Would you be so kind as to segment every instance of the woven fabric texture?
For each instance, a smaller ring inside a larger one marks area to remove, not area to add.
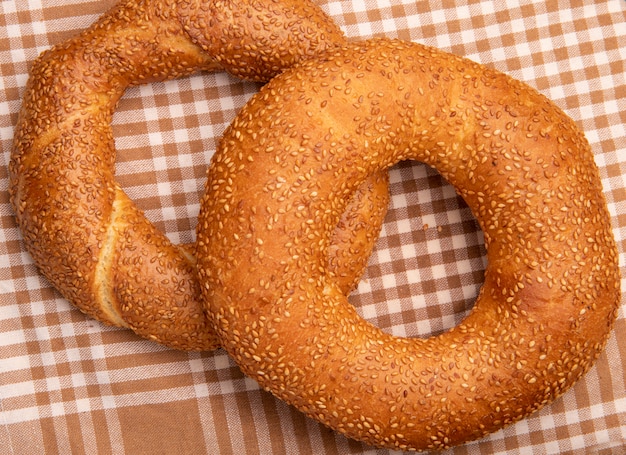
[[[255,382],[244,377],[225,352],[189,353],[173,351],[137,337],[129,331],[103,326],[76,310],[41,276],[24,247],[9,202],[7,169],[16,119],[31,63],[39,53],[90,25],[113,4],[113,0],[5,0],[0,3],[0,442],[1,452],[14,455],[53,454],[389,454],[342,437],[260,390]],[[537,88],[568,113],[584,131],[591,144],[600,172],[624,271],[626,251],[626,0],[504,1],[316,0],[353,40],[385,35],[432,45],[498,69]],[[426,337],[456,326],[470,310],[482,283],[486,261],[482,234],[466,204],[437,172],[419,163],[400,163],[390,171],[391,202],[385,224],[363,280],[350,298],[362,317],[393,335]],[[124,94],[114,118],[118,182],[152,222],[175,242],[192,242],[206,168],[226,126],[259,87],[218,72],[131,88]],[[626,296],[613,333],[595,367],[565,395],[527,419],[476,442],[450,450],[448,454],[626,454]]]

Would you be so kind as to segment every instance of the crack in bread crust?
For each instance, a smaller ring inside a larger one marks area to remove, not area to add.
[[[115,249],[118,244],[118,230],[123,221],[121,216],[124,212],[128,204],[133,204],[120,187],[117,187],[109,224],[106,232],[98,261],[96,266],[94,282],[94,293],[97,299],[97,304],[108,319],[111,324],[122,327],[128,327],[128,323],[121,317],[120,305],[115,290],[115,284],[112,278],[112,268],[114,263]]]

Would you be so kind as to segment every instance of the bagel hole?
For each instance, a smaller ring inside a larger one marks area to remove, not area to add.
[[[448,182],[434,169],[421,162],[401,162],[390,169],[390,203],[381,233],[361,282],[349,298],[360,316],[385,332],[396,336],[424,338],[440,334],[456,326],[469,314],[483,282],[486,259],[483,234],[469,207]]]
[[[117,152],[116,163],[116,180],[146,217],[173,242],[178,244],[194,243],[199,204],[204,188],[208,164],[224,131],[240,109],[259,88],[259,84],[241,81],[223,73],[203,73],[171,81],[152,83],[129,88],[121,99],[114,114],[112,123]]]

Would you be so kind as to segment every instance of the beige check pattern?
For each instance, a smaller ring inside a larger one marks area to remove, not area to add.
[[[113,0],[0,0],[0,452],[13,455],[52,454],[388,454],[342,437],[273,398],[244,376],[223,351],[190,354],[168,350],[138,338],[128,331],[106,327],[88,318],[70,306],[37,271],[21,243],[8,198],[8,163],[14,126],[31,62],[40,52],[87,26],[113,4]],[[501,1],[316,0],[353,40],[382,35],[426,43],[492,66],[532,85],[560,105],[585,130],[599,165],[624,271],[626,256],[626,0]],[[485,265],[483,237],[466,205],[436,172],[419,163],[401,163],[391,170],[391,201],[388,216],[365,277],[350,299],[363,317],[387,332],[400,336],[429,336],[453,327],[467,314],[480,287]],[[200,74],[181,80],[132,88],[125,95],[114,118],[118,181],[152,221],[175,242],[192,242],[207,165],[223,131],[258,85],[240,82],[224,74]],[[612,338],[595,366],[571,391],[531,417],[479,441],[451,450],[449,454],[626,454],[626,296]]]

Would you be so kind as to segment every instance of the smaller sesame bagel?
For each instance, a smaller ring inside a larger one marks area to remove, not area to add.
[[[206,304],[213,316],[220,340],[244,372],[265,388],[310,416],[352,438],[377,446],[406,450],[442,449],[475,439],[522,418],[557,398],[590,368],[606,343],[620,300],[618,258],[599,176],[590,147],[575,123],[547,99],[525,84],[478,64],[419,44],[383,39],[351,44],[295,66],[271,81],[242,110],[231,125],[211,163],[197,228],[198,272]],[[484,233],[488,262],[483,286],[470,314],[456,328],[426,339],[395,338],[364,321],[350,305],[327,266],[331,235],[351,195],[368,177],[406,159],[420,160],[436,168],[467,202]],[[272,189],[277,179],[284,183],[279,192]],[[257,189],[252,197],[247,190],[252,181]]]
[[[140,335],[173,348],[189,350],[211,350],[219,343],[200,303],[192,246],[174,245],[148,221],[115,181],[115,148],[111,122],[117,102],[128,86],[169,79],[201,71],[225,70],[244,79],[265,81],[299,60],[346,41],[337,26],[316,6],[305,0],[246,0],[228,1],[132,0],[119,3],[87,30],[44,53],[34,62],[16,127],[10,166],[11,199],[26,247],[41,271],[68,300],[86,313],[105,323],[130,328]],[[383,174],[366,183],[340,223],[341,229],[357,231],[337,234],[336,252],[328,266],[340,277],[346,294],[364,268],[376,236],[360,226],[382,223],[387,203],[387,180]]]

